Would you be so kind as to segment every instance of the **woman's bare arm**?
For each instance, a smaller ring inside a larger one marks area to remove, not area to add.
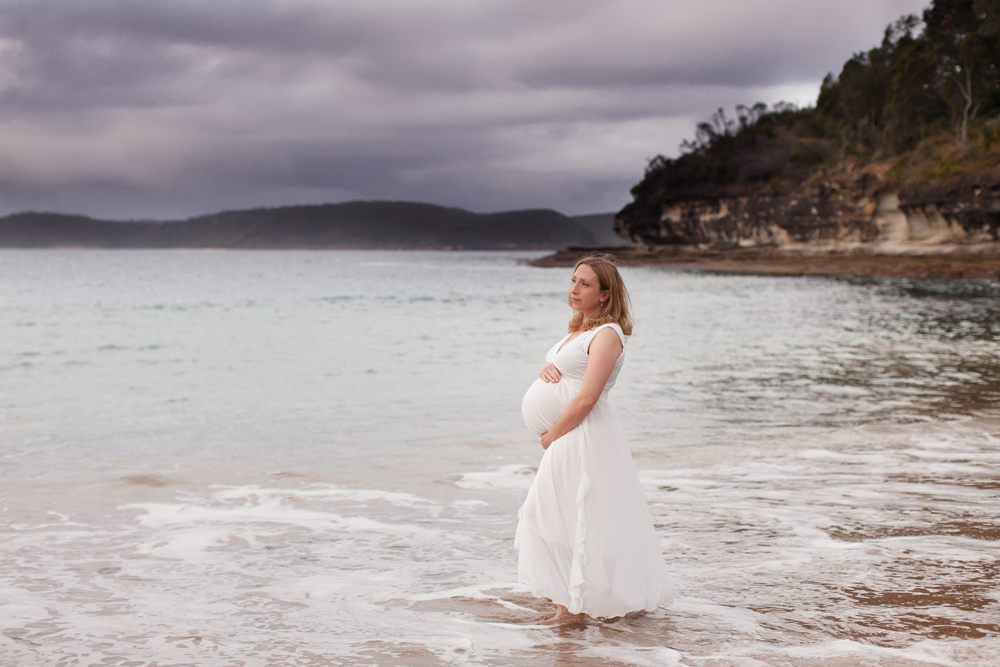
[[[616,332],[605,329],[599,332],[590,343],[588,361],[581,390],[571,401],[551,430],[542,435],[541,442],[543,449],[547,449],[550,444],[578,426],[589,413],[597,402],[623,349],[621,341]]]

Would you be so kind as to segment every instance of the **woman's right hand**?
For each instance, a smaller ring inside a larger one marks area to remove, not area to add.
[[[558,369],[551,363],[546,363],[541,368],[539,374],[540,378],[547,383],[555,383],[559,382],[561,375]]]

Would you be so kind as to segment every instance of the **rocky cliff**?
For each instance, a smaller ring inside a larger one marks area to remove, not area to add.
[[[833,249],[871,248],[924,251],[945,245],[1000,247],[1000,174],[985,178],[958,180],[942,186],[895,186],[871,172],[817,183],[778,196],[763,191],[759,194],[676,199],[638,200],[624,208],[615,218],[615,230],[636,246],[697,245],[718,248],[805,244]]]

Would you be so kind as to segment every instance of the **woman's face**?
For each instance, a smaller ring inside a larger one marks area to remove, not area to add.
[[[602,305],[602,300],[609,298],[610,290],[601,291],[598,277],[595,271],[587,264],[580,264],[576,269],[571,279],[571,287],[569,293],[571,305],[574,310],[581,311],[588,317],[598,312]]]

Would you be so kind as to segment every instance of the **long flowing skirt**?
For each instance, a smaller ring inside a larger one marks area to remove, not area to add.
[[[567,607],[571,613],[583,612],[596,617],[617,617],[629,612],[669,605],[672,600],[672,587],[627,443],[610,405],[603,397],[579,426],[554,442],[544,453],[536,476],[520,511],[515,543],[519,551],[518,581],[530,586],[533,594]]]

